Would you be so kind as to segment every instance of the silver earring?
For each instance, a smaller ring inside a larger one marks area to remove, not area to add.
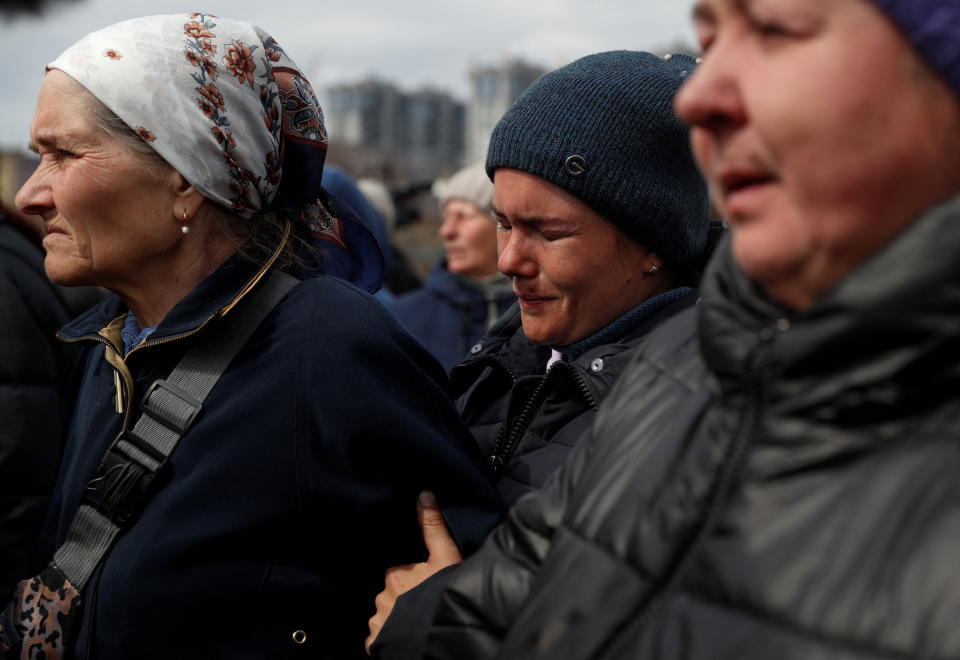
[[[181,233],[185,235],[189,233],[190,229],[186,224],[182,225],[181,228]],[[187,212],[185,209],[183,212],[183,222],[185,223],[186,221]]]
[[[651,277],[656,276],[659,271],[659,267],[657,265],[653,265],[645,274]]]

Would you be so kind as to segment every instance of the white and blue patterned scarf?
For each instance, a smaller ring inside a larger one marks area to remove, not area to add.
[[[143,17],[119,23],[86,35],[48,66],[69,74],[107,106],[206,197],[246,218],[260,210],[274,210],[305,224],[315,243],[325,248],[325,270],[372,292],[379,288],[383,272],[382,248],[364,222],[322,188],[321,179],[328,142],[321,109],[308,80],[272,37],[256,26],[205,13]]]

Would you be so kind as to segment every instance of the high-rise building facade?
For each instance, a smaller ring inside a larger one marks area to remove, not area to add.
[[[459,168],[463,158],[464,106],[446,93],[428,89],[405,93],[389,83],[369,80],[358,83],[339,85],[327,89],[326,119],[332,145],[349,150],[351,159],[363,161],[380,159],[380,165],[394,172],[397,179],[407,183],[431,180],[439,176],[449,174]]]
[[[466,139],[466,162],[476,162],[484,157],[492,130],[501,117],[519,96],[538,78],[545,73],[545,69],[518,59],[511,59],[500,64],[475,67],[470,71],[471,93],[466,115],[467,132]]]

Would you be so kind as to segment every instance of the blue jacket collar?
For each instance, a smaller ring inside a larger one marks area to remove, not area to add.
[[[446,260],[442,260],[433,270],[424,284],[426,289],[457,304],[466,305],[483,298],[484,294],[482,287],[471,285],[468,281],[453,274],[448,270]],[[502,290],[498,292],[497,299],[508,299],[514,297],[513,289],[508,280],[504,279]]]
[[[644,321],[652,316],[662,309],[683,297],[693,290],[688,287],[678,287],[657,295],[644,301],[590,336],[570,345],[553,348],[563,355],[564,359],[572,362],[594,347],[615,342],[627,336]]]
[[[235,255],[217,269],[176,305],[161,322],[150,337],[149,342],[175,337],[191,332],[232,304],[258,276],[262,270]],[[115,295],[111,295],[63,327],[57,336],[66,341],[75,341],[96,335],[116,318],[127,313],[127,306]]]

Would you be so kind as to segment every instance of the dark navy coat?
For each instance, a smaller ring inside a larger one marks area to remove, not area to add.
[[[273,310],[224,373],[204,404],[204,411],[179,444],[141,515],[124,531],[85,591],[85,616],[73,657],[103,660],[137,658],[362,658],[366,624],[387,567],[423,559],[425,552],[415,517],[415,498],[422,489],[434,489],[462,549],[471,551],[500,515],[499,501],[474,446],[445,392],[442,368],[372,298],[337,278],[321,277],[303,281]],[[85,344],[79,390],[64,459],[47,522],[47,553],[63,540],[73,515],[105,449],[124,424],[131,428],[137,413],[115,413],[115,373],[130,375],[121,397],[127,412],[155,379],[165,377],[200,333],[217,332],[217,321],[255,274],[253,269],[230,260],[173,309],[146,342],[119,359],[119,331],[126,309],[113,296],[60,331],[64,340]]]
[[[502,314],[517,300],[511,289],[506,289],[496,294],[487,294],[450,273],[443,261],[434,270],[422,288],[398,297],[389,307],[404,327],[429,349],[447,370],[458,364],[467,356],[469,349],[481,339],[487,330],[486,322],[491,301],[496,307],[497,315]]]

